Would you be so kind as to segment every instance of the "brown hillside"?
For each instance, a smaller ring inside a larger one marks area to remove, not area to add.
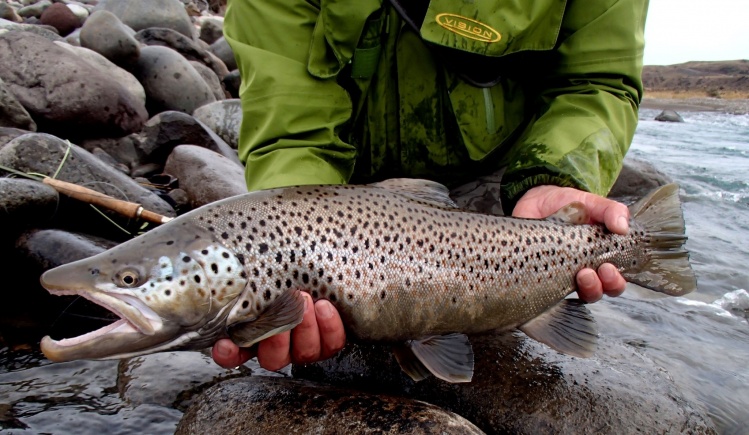
[[[700,96],[723,98],[749,98],[749,60],[737,60],[733,61],[694,61],[680,64],[663,66],[645,66],[643,70],[643,79],[646,93],[655,96],[689,97]]]

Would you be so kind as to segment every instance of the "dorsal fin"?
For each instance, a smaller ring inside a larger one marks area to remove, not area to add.
[[[575,201],[563,207],[545,219],[547,220],[559,223],[575,225],[587,224],[590,220],[589,214],[585,206],[582,202]]]
[[[449,190],[443,185],[433,181],[421,179],[393,178],[370,184],[373,186],[385,189],[419,201],[442,207],[457,208],[456,204],[449,196]]]

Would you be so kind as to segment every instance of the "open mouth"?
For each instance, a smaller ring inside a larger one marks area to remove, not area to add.
[[[114,335],[136,335],[144,338],[155,334],[162,326],[161,318],[152,310],[138,299],[125,295],[116,294],[112,295],[98,291],[94,292],[81,290],[57,290],[48,288],[49,293],[57,295],[77,295],[93,302],[117,315],[120,319],[110,324],[91,332],[75,337],[58,340],[51,339],[48,335],[41,340],[41,351],[52,361],[64,361],[81,358],[99,358],[109,356],[104,354],[111,347]]]

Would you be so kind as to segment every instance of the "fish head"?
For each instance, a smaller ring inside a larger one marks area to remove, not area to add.
[[[212,237],[210,233],[199,227],[174,221],[168,224],[97,255],[49,270],[42,275],[41,283],[50,293],[58,295],[79,295],[115,313],[120,319],[112,324],[82,336],[56,341],[47,336],[42,340],[41,349],[47,358],[54,361],[66,361],[80,359],[109,359],[129,357],[171,349],[201,348],[210,345],[224,333],[224,322],[231,304],[244,289],[246,281],[242,265],[236,256]]]

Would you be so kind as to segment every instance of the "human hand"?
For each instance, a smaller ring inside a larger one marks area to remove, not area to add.
[[[602,222],[611,232],[624,235],[629,231],[629,210],[625,205],[597,195],[572,188],[547,185],[533,187],[523,195],[514,208],[512,215],[516,217],[533,218],[544,218],[549,216],[570,203],[577,201],[583,203],[588,211],[592,222]],[[579,297],[586,302],[594,302],[600,300],[604,294],[613,297],[618,296],[624,291],[626,282],[614,265],[606,263],[598,268],[597,272],[589,268],[581,270],[576,277],[578,288],[577,292]]]
[[[263,368],[272,371],[278,370],[293,362],[300,364],[316,362],[329,358],[342,349],[345,343],[345,333],[341,319],[335,307],[328,300],[319,300],[314,304],[309,294],[302,292],[305,302],[305,310],[302,322],[292,330],[269,337],[251,348],[240,348],[229,339],[221,339],[214,344],[212,351],[212,357],[217,364],[225,368],[231,368],[239,366],[256,355],[259,363]]]

